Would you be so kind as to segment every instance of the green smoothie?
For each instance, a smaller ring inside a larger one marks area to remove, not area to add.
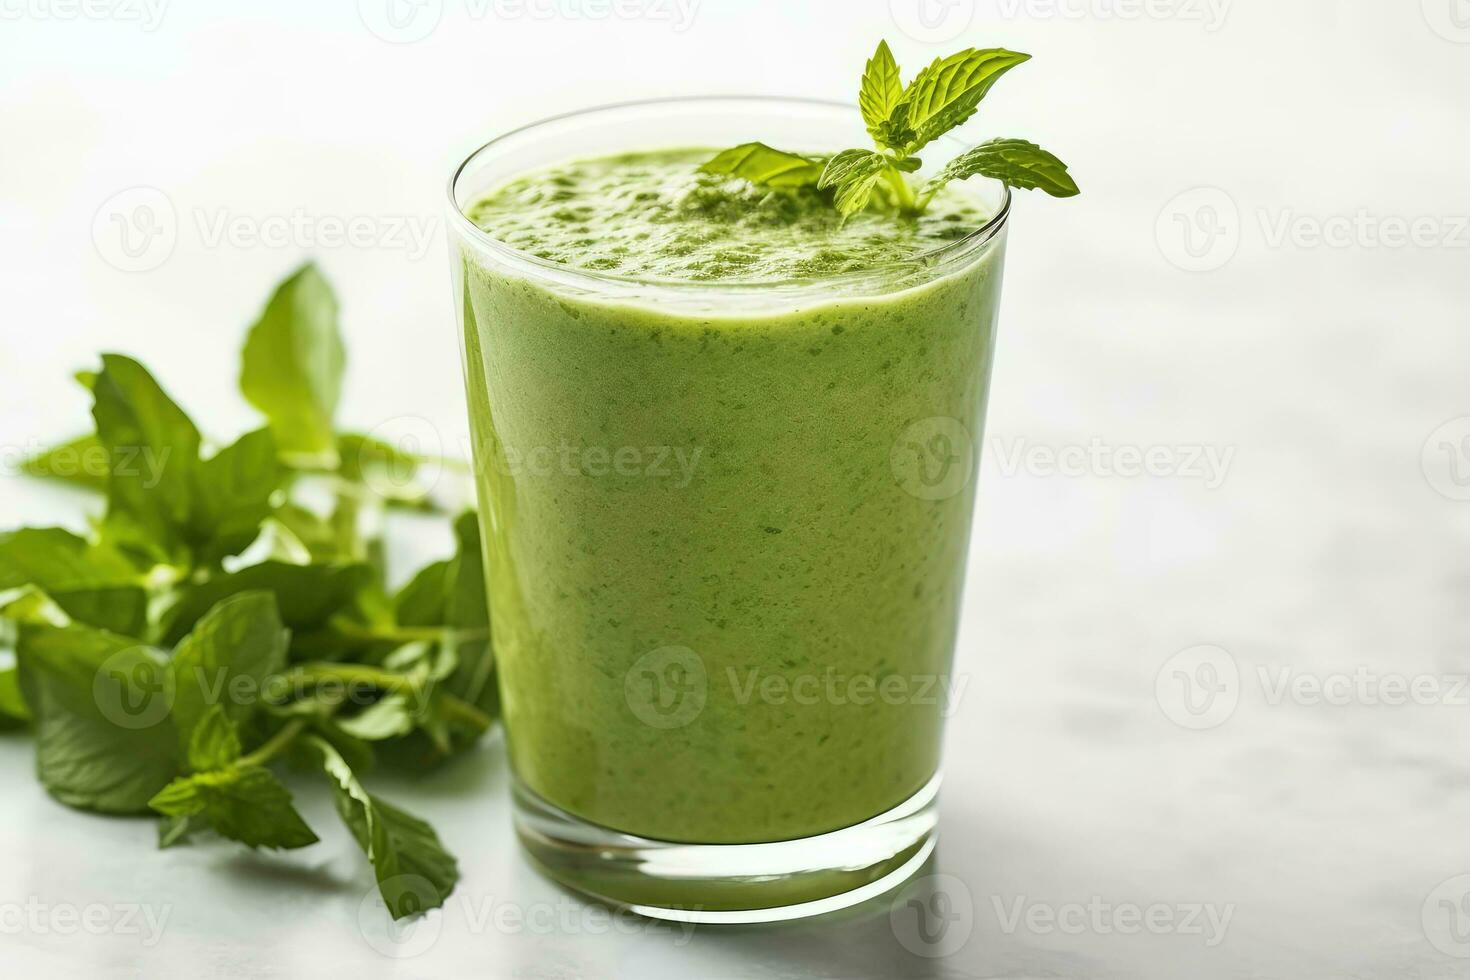
[[[840,829],[892,809],[936,774],[969,533],[1003,256],[1002,236],[955,262],[918,260],[975,232],[990,216],[962,184],[946,187],[922,216],[859,213],[843,221],[815,189],[772,191],[695,170],[710,149],[655,152],[585,161],[526,174],[494,190],[465,213],[494,238],[560,269],[685,285],[599,290],[587,281],[515,270],[466,248],[461,256],[467,377],[502,702],[512,766],[525,786],[555,806],[595,824],[654,839],[711,843],[779,841]],[[692,283],[708,284],[709,294],[686,302]]]

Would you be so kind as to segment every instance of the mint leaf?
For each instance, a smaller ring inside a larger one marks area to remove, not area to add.
[[[189,816],[166,816],[159,822],[158,849],[165,849],[185,843],[195,834],[205,829],[205,821],[197,815]]]
[[[416,727],[415,715],[408,697],[401,695],[390,695],[382,698],[350,717],[338,720],[337,727],[351,737],[364,741],[380,741],[405,735]]]
[[[901,149],[904,144],[889,142],[894,136],[894,130],[888,124],[895,108],[903,98],[903,87],[900,77],[900,70],[886,41],[881,39],[874,56],[867,62],[860,86],[859,106],[869,132],[880,145]]]
[[[18,670],[14,665],[0,670],[0,730],[24,727],[31,719],[31,712],[25,701],[20,687]]]
[[[1018,139],[994,139],[974,148],[953,160],[926,184],[923,193],[926,200],[948,181],[978,175],[994,178],[1011,186],[1029,189],[1041,189],[1052,196],[1067,197],[1078,194],[1079,190],[1062,161],[1033,143]]]
[[[944,133],[957,127],[974,114],[979,103],[1002,74],[1030,59],[1030,55],[999,49],[972,49],[936,60],[918,74],[905,91],[902,103],[903,110],[902,123],[915,134],[902,149],[910,155]]]
[[[280,673],[285,667],[289,633],[283,627],[273,594],[262,591],[246,591],[230,596],[212,606],[177,647],[169,665],[173,690],[172,716],[183,748],[192,748],[195,730],[215,707],[220,709],[228,722],[236,726],[248,719],[264,698],[262,693],[270,678]]]
[[[110,467],[110,454],[94,434],[86,434],[27,458],[20,465],[22,472],[34,477],[54,480],[89,489],[102,491],[106,489]]]
[[[215,704],[210,706],[194,726],[188,737],[185,756],[190,770],[205,771],[222,768],[236,761],[243,754],[237,727],[230,719],[221,705]]]
[[[338,811],[372,865],[384,901],[393,918],[402,918],[441,906],[460,878],[455,858],[445,850],[436,833],[427,823],[367,793],[338,751],[322,739],[313,737],[310,742],[320,756],[322,767],[332,783]]]
[[[430,563],[419,570],[409,582],[404,585],[394,599],[395,619],[401,626],[428,626],[441,625],[447,622],[447,593],[454,563],[446,560]]]
[[[92,547],[86,540],[61,528],[24,528],[0,534],[0,591],[32,584],[46,592],[68,591],[85,588],[134,583],[139,577],[137,569],[117,553]]]
[[[217,602],[241,592],[261,590],[273,593],[281,622],[296,635],[325,627],[331,617],[350,607],[359,593],[374,579],[373,569],[368,565],[331,563],[299,565],[276,561],[268,561],[181,587],[176,603],[165,616],[161,630],[164,643],[177,643]]]
[[[817,159],[781,151],[759,142],[749,142],[724,151],[704,163],[699,169],[706,173],[732,175],[761,186],[789,189],[815,185],[822,172],[822,162]]]
[[[122,540],[167,560],[177,559],[180,547],[186,543],[180,529],[187,527],[194,509],[194,474],[202,438],[189,417],[172,401],[140,363],[121,354],[103,354],[103,370],[95,377],[93,410],[99,440],[111,455],[107,522]]]
[[[35,717],[38,776],[48,791],[61,802],[74,807],[111,813],[143,813],[149,799],[175,775],[179,764],[175,731],[167,718],[168,687],[162,655],[129,639],[82,626],[56,627],[23,622],[20,627],[17,649],[21,689]]]
[[[251,327],[242,354],[240,388],[246,399],[266,416],[280,448],[285,453],[330,456],[336,451],[332,423],[340,393],[345,364],[345,349],[337,326],[338,306],[333,290],[314,265],[308,263],[278,287],[257,322]]]
[[[296,849],[315,843],[319,840],[294,808],[290,793],[269,770],[259,766],[245,765],[228,767],[174,780],[148,801],[152,809],[171,818],[160,838],[160,847],[168,847],[189,830],[187,826],[180,827],[179,821],[201,819],[222,836],[256,847]]]
[[[271,498],[282,482],[284,473],[277,459],[276,441],[268,428],[248,433],[198,466],[197,477],[197,506],[193,521],[201,559],[212,562],[243,551],[258,536],[261,524],[271,511]]]
[[[817,185],[819,189],[835,188],[834,205],[844,218],[864,209],[871,199],[875,184],[892,170],[892,158],[882,153],[867,150],[852,149],[839,152],[828,161]]]
[[[96,627],[127,637],[142,637],[147,627],[148,595],[142,587],[127,585],[66,590],[55,590],[44,593],[74,622]]]
[[[445,576],[446,589],[445,622],[451,631],[450,637],[456,668],[443,685],[446,690],[488,714],[494,715],[498,704],[497,691],[494,681],[494,662],[490,641],[490,616],[478,519],[476,513],[466,511],[455,520],[457,551]]]

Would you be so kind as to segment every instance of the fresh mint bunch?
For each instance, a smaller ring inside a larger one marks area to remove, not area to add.
[[[240,389],[266,424],[212,453],[199,429],[137,360],[104,353],[98,370],[78,375],[92,394],[95,431],[26,462],[26,472],[102,492],[106,508],[85,536],[59,528],[24,528],[0,534],[0,647],[11,650],[14,665],[0,668],[0,728],[30,728],[35,737],[38,778],[52,796],[71,807],[111,814],[157,813],[160,847],[173,847],[207,832],[257,848],[299,848],[317,841],[273,767],[289,761],[325,776],[347,830],[367,854],[390,912],[399,918],[442,903],[459,879],[456,863],[428,824],[367,792],[359,776],[378,760],[420,768],[462,752],[489,728],[497,710],[478,526],[472,512],[451,516],[456,553],[423,568],[396,594],[385,585],[382,541],[361,534],[360,511],[388,490],[387,504],[443,513],[410,480],[427,461],[362,435],[337,431],[334,416],[346,364],[333,291],[311,264],[281,283],[246,336]],[[332,488],[325,513],[298,499],[312,481]],[[437,894],[407,893],[401,886],[407,873],[428,881]]]
[[[999,78],[1031,56],[1002,49],[967,49],[934,61],[905,86],[888,42],[882,40],[861,77],[859,107],[875,149],[847,149],[826,158],[788,153],[757,142],[744,144],[718,154],[700,167],[703,172],[731,175],[775,190],[809,186],[832,194],[833,204],[844,219],[873,205],[906,216],[923,212],[944,183],[977,175],[991,177],[1013,187],[1042,190],[1056,197],[1073,196],[1080,192],[1061,160],[1035,144],[1016,139],[994,139],[959,156],[916,190],[906,176],[923,166],[916,153],[934,140],[967,121]]]

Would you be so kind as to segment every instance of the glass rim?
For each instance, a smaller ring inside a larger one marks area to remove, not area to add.
[[[461,237],[474,242],[509,264],[531,270],[538,276],[593,290],[630,287],[725,294],[781,290],[804,291],[880,280],[894,282],[894,272],[928,271],[936,279],[945,270],[982,251],[1007,226],[1013,196],[1010,187],[999,181],[990,181],[1000,187],[1000,205],[986,223],[961,238],[911,255],[863,269],[815,277],[756,280],[712,281],[665,277],[619,275],[548,260],[509,245],[478,226],[467,216],[457,197],[458,185],[472,163],[511,140],[527,136],[544,127],[624,111],[684,105],[692,106],[741,105],[770,108],[782,105],[860,113],[858,106],[840,101],[800,97],[753,95],[705,95],[665,97],[603,104],[552,115],[503,132],[477,147],[454,169],[446,185],[451,222]],[[960,151],[970,148],[963,140],[947,135],[936,141],[957,145]],[[900,278],[904,285],[912,284],[905,276]]]

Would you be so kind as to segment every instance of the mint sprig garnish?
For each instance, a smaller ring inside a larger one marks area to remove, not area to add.
[[[1002,75],[1030,59],[1030,55],[999,48],[963,50],[930,63],[906,86],[902,84],[900,69],[886,41],[882,41],[866,64],[859,88],[859,107],[876,149],[847,149],[822,159],[777,150],[763,143],[750,143],[722,152],[701,167],[706,172],[728,174],[777,191],[809,186],[831,193],[832,204],[844,219],[869,207],[909,216],[922,213],[945,183],[978,175],[996,179],[1012,187],[1042,190],[1053,196],[1066,197],[1080,193],[1062,161],[1027,140],[993,139],[951,161],[917,190],[906,175],[918,171],[923,163],[915,154],[944,134],[966,122]],[[809,179],[811,167],[819,165],[817,177]]]
[[[177,847],[211,834],[258,848],[302,848],[318,841],[272,767],[292,759],[323,775],[350,835],[364,848],[391,914],[406,916],[442,903],[458,880],[457,866],[429,825],[365,791],[358,775],[377,761],[418,769],[464,752],[490,727],[497,708],[477,519],[470,513],[450,514],[410,481],[426,460],[363,435],[340,431],[334,419],[346,361],[332,288],[314,266],[306,266],[279,285],[247,336],[240,374],[241,393],[264,415],[264,425],[217,449],[139,361],[120,354],[102,354],[100,368],[77,375],[91,393],[96,431],[42,453],[23,465],[23,472],[103,493],[104,511],[86,535],[48,526],[0,532],[0,647],[15,663],[0,667],[0,729],[30,728],[35,738],[37,778],[63,804],[103,814],[159,814],[159,847]],[[455,553],[422,569],[395,595],[386,585],[381,538],[363,535],[359,512],[374,501],[452,518]],[[429,894],[404,892],[415,875],[430,883]]]

